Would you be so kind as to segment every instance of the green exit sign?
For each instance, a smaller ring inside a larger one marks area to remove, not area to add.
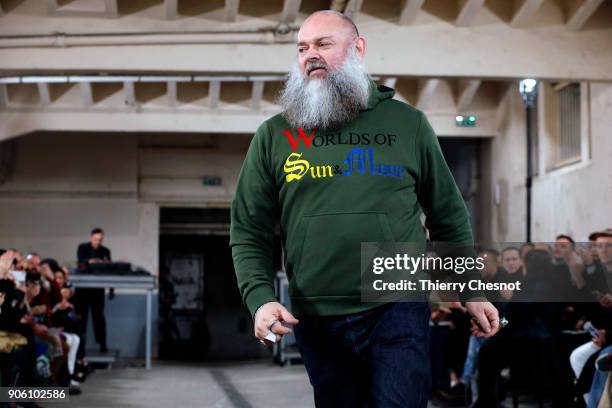
[[[203,186],[219,186],[223,183],[221,177],[217,176],[204,176],[202,182]]]
[[[472,127],[476,126],[477,120],[476,116],[474,115],[457,115],[455,119],[456,125],[462,127]]]

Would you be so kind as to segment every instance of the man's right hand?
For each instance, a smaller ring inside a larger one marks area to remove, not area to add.
[[[282,323],[297,324],[298,320],[281,304],[277,302],[268,302],[260,307],[255,314],[254,319],[254,333],[257,338],[264,341],[267,345],[273,343],[265,339],[266,335],[271,331],[276,335],[276,341],[279,342],[283,335],[293,332],[290,328],[283,326]]]

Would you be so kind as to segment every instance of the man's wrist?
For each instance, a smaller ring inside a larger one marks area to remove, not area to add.
[[[264,305],[275,302],[273,301],[269,301],[264,303],[263,303],[255,309],[255,310],[252,317],[253,317],[253,320],[255,320],[257,313]]]
[[[254,319],[257,309],[266,303],[272,302],[276,302],[278,300],[276,296],[272,287],[267,285],[261,285],[251,290],[249,294],[244,300],[244,302],[250,312]]]
[[[461,303],[464,307],[467,306],[467,303],[484,302],[489,302],[489,300],[484,296],[473,296],[462,300]]]
[[[465,300],[465,303],[470,302],[488,302],[489,300],[483,295],[478,295],[469,298]]]

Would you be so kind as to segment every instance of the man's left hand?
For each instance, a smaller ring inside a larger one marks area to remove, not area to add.
[[[471,331],[473,336],[480,337],[484,337],[486,338],[491,337],[499,331],[500,325],[500,320],[498,310],[488,301],[483,300],[481,301],[470,301],[466,302],[466,306],[467,310],[472,317],[472,326]]]

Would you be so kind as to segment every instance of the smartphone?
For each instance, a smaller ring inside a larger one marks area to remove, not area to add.
[[[585,330],[594,337],[597,337],[598,335],[598,331],[589,320],[584,325],[583,327],[584,329]]]
[[[18,286],[24,286],[25,284],[26,272],[22,271],[21,271],[12,270],[8,272],[11,273],[15,280],[15,284]]]

